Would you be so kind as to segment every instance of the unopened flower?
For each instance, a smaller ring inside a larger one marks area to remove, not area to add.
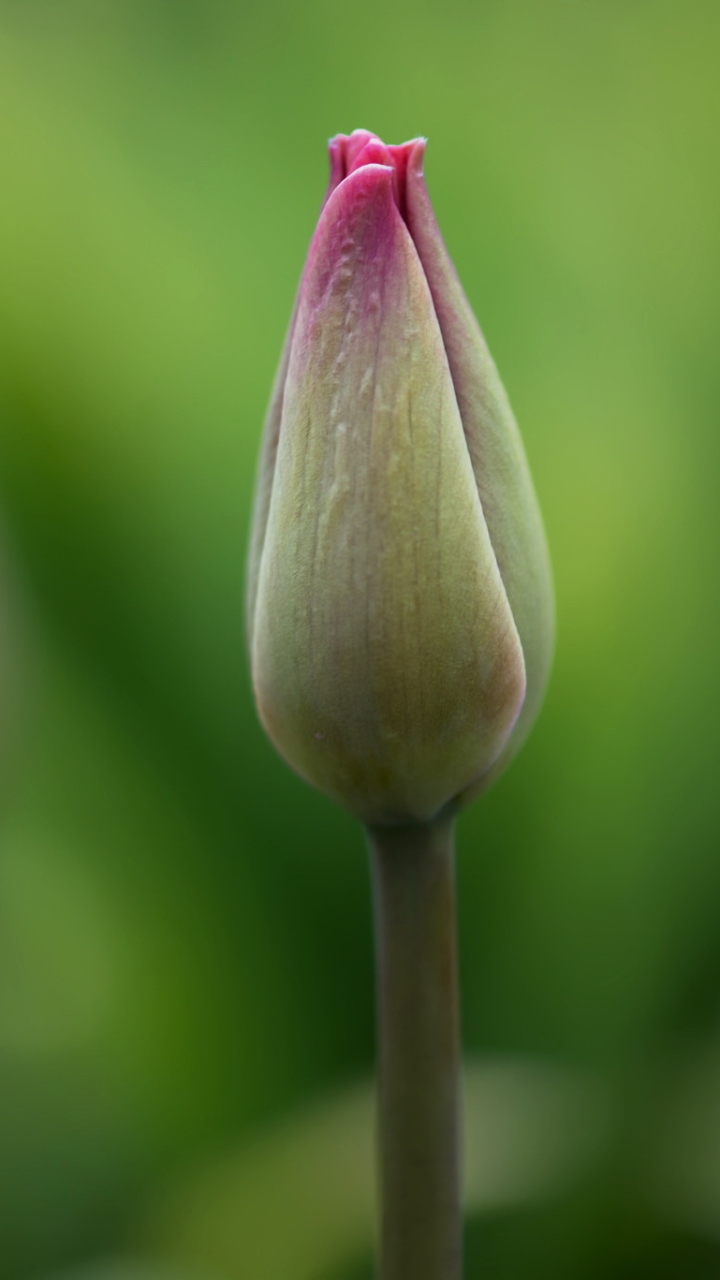
[[[248,582],[248,622],[253,683],[261,721],[277,749],[301,775],[369,823],[424,821],[470,797],[496,775],[528,731],[544,692],[552,652],[553,606],[550,571],[542,523],[518,431],[501,382],[441,238],[423,179],[424,139],[389,147],[365,130],[331,140],[331,184],[310,248],[266,423],[256,498]]]

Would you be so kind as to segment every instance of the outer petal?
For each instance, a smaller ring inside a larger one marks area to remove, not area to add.
[[[248,645],[251,651],[259,571],[268,518],[282,414],[285,387],[299,300],[298,290],[274,383],[264,424],[259,458],[256,472],[246,579],[246,622]]]
[[[545,692],[554,646],[554,596],[549,558],[542,520],[519,431],[495,365],[444,244],[428,195],[423,176],[424,139],[402,147],[407,152],[404,214],[430,288],[445,347],[485,519],[523,649],[527,679],[527,691],[523,708],[497,768],[502,768],[509,757],[519,748],[533,721]],[[498,771],[494,768],[485,783]]]
[[[261,446],[255,481],[246,582],[246,623],[249,647],[252,642],[252,634],[259,568],[268,516],[282,412],[283,402],[293,334],[296,321],[302,283],[301,277],[276,374],[263,428]],[[323,208],[333,192],[346,175],[346,139],[341,135],[329,142],[330,170],[329,181],[323,203]],[[373,137],[366,131],[355,131],[364,138]]]
[[[490,768],[506,743],[523,700],[525,684],[522,650],[485,524],[438,324],[423,270],[392,195],[392,171],[370,164],[349,175],[332,194],[321,217],[304,276],[285,389],[270,508],[262,550],[253,632],[253,678],[262,721],[273,742],[299,772],[369,822],[429,818]]]

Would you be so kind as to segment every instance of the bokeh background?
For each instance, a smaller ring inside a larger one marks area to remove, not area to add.
[[[458,877],[467,1079],[468,1280],[709,1280],[720,1275],[720,997],[719,578],[720,8],[714,0],[383,0],[362,5],[214,0],[1,0],[0,26],[0,1275],[26,1280],[369,1280],[373,1234],[371,1081],[373,1033],[370,903],[361,831],[292,776],[262,737],[251,704],[242,635],[242,578],[252,481],[261,422],[302,262],[326,182],[325,139],[362,125],[393,141],[428,135],[427,176],[440,223],[518,412],[546,520],[557,579],[559,638],[551,692],[528,746],[499,784],[460,821]]]

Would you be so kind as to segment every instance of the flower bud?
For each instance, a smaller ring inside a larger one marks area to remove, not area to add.
[[[424,139],[389,147],[365,130],[331,140],[331,183],[310,248],[266,423],[256,494],[248,578],[248,623],[253,684],[261,721],[277,749],[300,774],[369,823],[427,821],[448,806],[461,803],[486,785],[518,747],[537,711],[546,683],[552,651],[553,605],[550,571],[542,523],[518,431],[495,367],[440,236],[423,180]]]

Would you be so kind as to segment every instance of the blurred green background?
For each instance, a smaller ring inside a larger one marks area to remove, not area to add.
[[[371,1276],[373,1015],[370,907],[362,834],[346,816],[294,778],[261,736],[250,697],[242,635],[242,564],[261,421],[298,278],[326,182],[326,137],[366,126],[392,142],[428,135],[427,181],[444,234],[501,370],[523,430],[550,537],[558,591],[559,641],[550,695],[529,743],[506,776],[459,824],[459,881],[464,1028],[468,1067],[468,1280],[710,1280],[720,1276],[720,993],[719,582],[720,6],[713,0],[447,0],[442,4],[231,3],[227,0],[1,0],[0,26],[0,1275],[12,1280],[360,1280]]]

